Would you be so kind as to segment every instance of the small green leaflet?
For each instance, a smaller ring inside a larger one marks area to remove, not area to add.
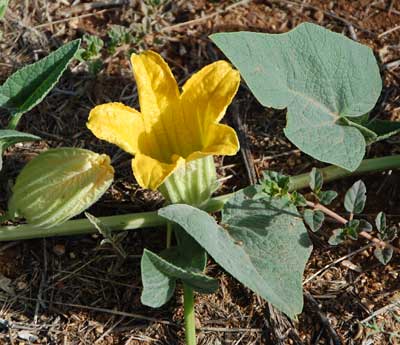
[[[313,211],[308,209],[306,209],[303,214],[303,218],[306,224],[310,227],[311,231],[315,232],[319,230],[322,225],[324,221],[325,217],[323,212],[318,210],[317,211]]]
[[[1,20],[4,16],[8,6],[9,0],[0,0],[0,18]]]
[[[20,142],[24,142],[31,141],[40,140],[40,138],[34,135],[17,131],[15,130],[0,130],[0,172],[2,169],[2,155],[5,149],[9,148],[8,147]]]
[[[376,248],[374,251],[374,256],[384,265],[385,265],[390,262],[391,259],[393,255],[393,251],[394,252],[392,247],[387,247],[383,248]]]
[[[66,44],[37,62],[20,69],[10,76],[0,88],[0,107],[6,108],[14,116],[20,116],[34,107],[42,100],[55,85],[65,70],[77,51],[80,45],[79,39]]]
[[[290,32],[282,34],[271,34],[247,32],[221,33],[211,35],[211,38],[238,69],[252,92],[262,105],[279,109],[287,108],[287,124],[284,131],[289,140],[306,153],[319,160],[339,166],[347,170],[354,171],[359,165],[365,153],[366,141],[360,129],[353,125],[343,123],[344,118],[359,118],[370,111],[374,106],[380,94],[382,86],[378,65],[371,49],[349,39],[344,36],[310,23],[303,23]]]
[[[310,175],[309,187],[310,185],[311,190],[317,193],[320,191],[323,185],[323,176],[319,169],[316,169],[314,166],[311,171],[309,177]]]
[[[171,205],[159,210],[159,215],[177,223],[197,241],[214,259],[220,265],[234,277],[292,318],[301,312],[303,306],[302,277],[305,265],[311,252],[312,246],[308,237],[307,231],[295,207],[280,199],[251,199],[257,192],[254,187],[249,187],[244,190],[237,192],[233,198],[226,203],[223,212],[222,222],[224,227],[218,225],[214,219],[205,212],[187,205]]]
[[[346,193],[344,203],[345,208],[349,213],[353,213],[358,214],[362,212],[365,206],[366,198],[366,187],[362,180],[358,180],[360,181],[355,182],[352,186]]]
[[[337,196],[338,195],[336,191],[329,190],[327,191],[320,191],[318,194],[318,198],[321,204],[326,205],[330,205],[332,202]]]

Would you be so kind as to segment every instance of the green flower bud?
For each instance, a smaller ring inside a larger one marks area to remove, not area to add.
[[[13,188],[13,193],[8,205],[10,218],[22,217],[26,219],[28,223],[39,227],[48,228],[62,223],[82,212],[97,201],[105,192],[111,184],[114,176],[114,170],[110,163],[110,158],[106,155],[101,155],[88,150],[76,148],[59,148],[48,150],[31,160],[23,169],[19,175]]]

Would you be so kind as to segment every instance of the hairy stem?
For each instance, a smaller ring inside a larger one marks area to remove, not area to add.
[[[319,210],[323,212],[325,214],[336,220],[340,223],[344,225],[349,221],[335,212],[320,204],[312,203],[314,202],[307,201],[307,205],[315,210]],[[371,236],[368,232],[364,231],[362,231],[358,234],[372,242],[378,247],[383,248],[388,247],[393,249],[396,253],[400,254],[400,249],[396,247],[395,247],[390,244],[378,239],[378,238]]]
[[[196,329],[195,325],[194,302],[194,296],[192,288],[184,284],[184,317],[185,333],[186,345],[196,345]]]
[[[389,170],[394,169],[400,169],[400,155],[394,155],[392,156],[388,156],[377,158],[367,159],[363,160],[358,168],[353,172],[351,172],[336,166],[329,166],[325,168],[319,169],[323,176],[324,183],[327,182],[350,176],[360,175],[365,173]],[[309,173],[305,173],[290,178],[290,190],[292,191],[301,189],[307,187],[309,182]]]
[[[6,241],[58,236],[65,236],[89,234],[98,232],[87,219],[81,219],[79,220],[70,220],[58,226],[47,229],[32,226],[28,224],[13,226],[0,226],[0,241]],[[145,212],[138,213],[105,217],[98,217],[102,222],[113,231],[124,230],[132,230],[142,228],[161,226],[166,224],[166,220],[158,215],[157,212]],[[320,169],[323,175],[325,181],[330,181],[344,177],[366,173],[400,168],[400,155],[369,159],[364,160],[356,171],[352,173],[343,169],[333,166]],[[227,194],[211,199],[204,208],[208,212],[216,212],[221,210],[225,202],[231,198],[233,194]],[[301,174],[290,178],[290,187],[291,191],[298,190],[307,187],[309,182],[309,174]]]

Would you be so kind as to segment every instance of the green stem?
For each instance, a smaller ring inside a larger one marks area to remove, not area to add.
[[[0,226],[0,241],[20,240],[38,238],[58,236],[67,236],[98,233],[97,231],[91,223],[86,219],[81,219],[77,220],[71,220],[57,226],[47,229],[26,224],[15,226]],[[166,220],[163,218],[157,215],[157,212],[144,212],[142,213],[138,213],[105,217],[99,217],[99,219],[104,226],[109,228],[111,231],[124,230],[132,230],[142,228],[162,226],[166,224]]]
[[[17,126],[23,114],[16,114],[12,116],[7,127],[9,129],[14,129],[12,130],[16,129]]]
[[[186,345],[196,345],[196,329],[195,325],[194,302],[194,296],[192,288],[191,288],[185,284],[183,285],[184,291],[184,317],[185,333]]]
[[[366,159],[362,161],[359,167],[354,172],[350,172],[346,170],[336,166],[330,166],[325,168],[319,169],[323,175],[324,182],[327,182],[350,176],[354,176],[359,175],[366,173],[396,169],[400,169],[400,155],[394,155],[378,158]],[[290,191],[302,189],[308,186],[309,180],[309,173],[298,175],[290,178]]]
[[[78,220],[72,220],[49,229],[37,228],[27,224],[16,226],[0,226],[0,241],[8,241],[57,236],[65,236],[89,234],[97,232],[92,225],[87,219],[82,219]],[[352,172],[333,166],[320,169],[326,182],[349,176],[359,175],[364,173],[381,171],[400,168],[400,155],[396,155],[387,157],[368,159],[364,160],[356,171]],[[142,228],[166,225],[166,220],[158,215],[156,211],[105,217],[100,217],[101,222],[114,231],[121,230],[132,230]],[[208,213],[216,212],[221,210],[224,204],[234,194],[228,194],[212,198],[204,208]],[[309,178],[309,173],[298,175],[290,178],[290,191],[302,189],[308,186]]]

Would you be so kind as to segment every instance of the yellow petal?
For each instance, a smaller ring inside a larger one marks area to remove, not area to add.
[[[236,133],[233,128],[226,125],[220,124],[213,124],[209,127],[204,148],[199,152],[194,152],[186,159],[189,161],[210,155],[235,155],[239,149],[240,145]]]
[[[169,164],[161,162],[146,155],[139,153],[135,157],[132,161],[132,168],[136,179],[138,183],[142,188],[146,188],[150,189],[155,190],[182,164],[186,161],[183,158],[176,155],[173,158],[173,163]]]
[[[131,61],[133,70],[137,85],[140,106],[140,110],[147,122],[148,117],[157,120],[160,115],[172,103],[176,103],[179,98],[179,90],[175,79],[169,67],[160,55],[152,51],[147,51],[138,55],[133,53],[131,56]]]
[[[195,74],[187,81],[183,87],[183,92],[181,96],[184,113],[193,117],[200,127],[202,137],[207,133],[209,124],[219,122],[225,114],[226,109],[231,102],[238,89],[240,82],[240,77],[239,72],[233,69],[230,64],[224,61],[218,61],[205,67]]]
[[[144,133],[144,127],[142,117],[140,113],[133,109],[120,103],[114,102],[116,103],[108,103],[96,106],[90,112],[87,126],[93,133],[98,138],[117,145],[124,150],[134,155],[138,150],[140,136]]]

